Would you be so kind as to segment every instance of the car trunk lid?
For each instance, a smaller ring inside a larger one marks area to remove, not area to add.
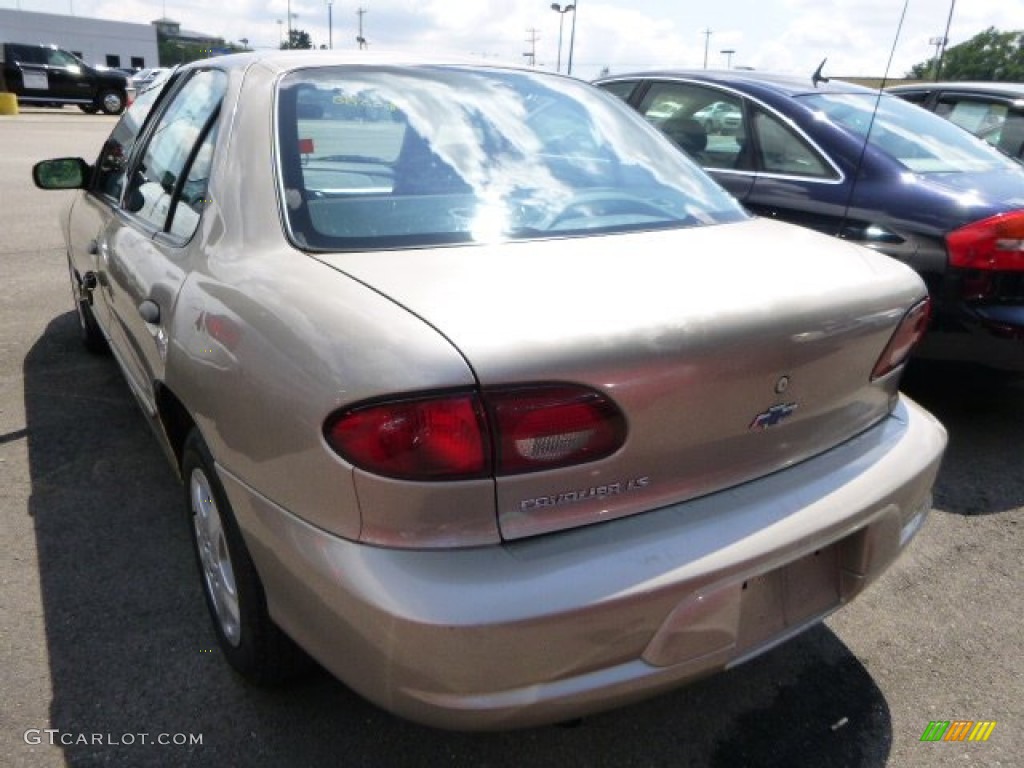
[[[445,336],[464,356],[482,388],[544,382],[585,385],[610,397],[624,413],[628,430],[624,446],[610,457],[582,465],[496,478],[497,513],[503,538],[514,539],[618,517],[707,494],[774,472],[822,452],[865,430],[889,413],[897,385],[890,377],[872,383],[870,373],[907,307],[925,294],[922,283],[909,269],[884,256],[804,230],[763,220],[663,232],[455,247],[426,251],[326,254],[316,256],[399,303]]]

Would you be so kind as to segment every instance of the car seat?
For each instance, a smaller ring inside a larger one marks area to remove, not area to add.
[[[449,163],[437,154],[425,138],[411,126],[407,124],[402,146],[394,164],[394,182],[392,194],[404,195],[461,193],[469,191],[469,186]]]
[[[677,145],[695,159],[699,159],[699,155],[706,149],[708,141],[707,133],[703,125],[694,118],[687,116],[672,116],[659,125],[659,129]]]

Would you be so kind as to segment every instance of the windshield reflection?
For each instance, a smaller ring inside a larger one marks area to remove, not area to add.
[[[278,124],[284,199],[293,237],[303,246],[328,249],[385,248],[689,226],[736,220],[746,217],[735,201],[619,102],[578,81],[537,73],[435,67],[303,70],[286,77],[280,90]]]
[[[813,108],[818,110],[829,119],[862,138],[869,135],[869,143],[897,160],[910,170],[919,173],[958,172],[981,172],[1015,167],[1013,162],[959,127],[919,107],[892,96],[882,96],[880,100],[876,94],[815,94],[801,97]]]

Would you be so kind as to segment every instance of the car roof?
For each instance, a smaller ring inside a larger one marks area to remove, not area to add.
[[[643,79],[684,79],[700,81],[733,87],[772,91],[783,96],[793,96],[810,93],[876,93],[871,89],[841,80],[821,80],[816,87],[810,76],[803,76],[746,70],[706,70],[664,69],[613,75],[600,79],[596,83],[604,83],[618,80]]]
[[[244,69],[257,64],[268,68],[277,73],[282,73],[314,67],[345,65],[398,66],[433,66],[450,65],[469,66],[481,69],[515,70],[533,72],[537,70],[511,65],[498,65],[463,54],[438,54],[427,56],[422,54],[399,51],[347,51],[310,49],[306,50],[284,50],[252,51],[222,56],[189,63],[181,68],[207,67],[213,64],[222,69]]]
[[[1010,82],[956,81],[943,81],[937,82],[923,81],[919,83],[907,83],[889,87],[885,89],[894,93],[928,91],[961,91],[994,94],[1006,96],[1013,98],[1024,98],[1024,83]]]

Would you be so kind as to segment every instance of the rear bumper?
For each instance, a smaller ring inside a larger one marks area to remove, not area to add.
[[[754,482],[700,499],[624,519],[506,545],[447,551],[407,551],[371,547],[335,537],[292,516],[222,471],[224,483],[265,586],[273,618],[330,671],[365,697],[405,717],[440,727],[464,729],[500,729],[563,720],[639,699],[741,662],[804,629],[854,597],[895,559],[923,522],[946,439],[944,429],[927,413],[904,398],[886,421],[824,455]]]

